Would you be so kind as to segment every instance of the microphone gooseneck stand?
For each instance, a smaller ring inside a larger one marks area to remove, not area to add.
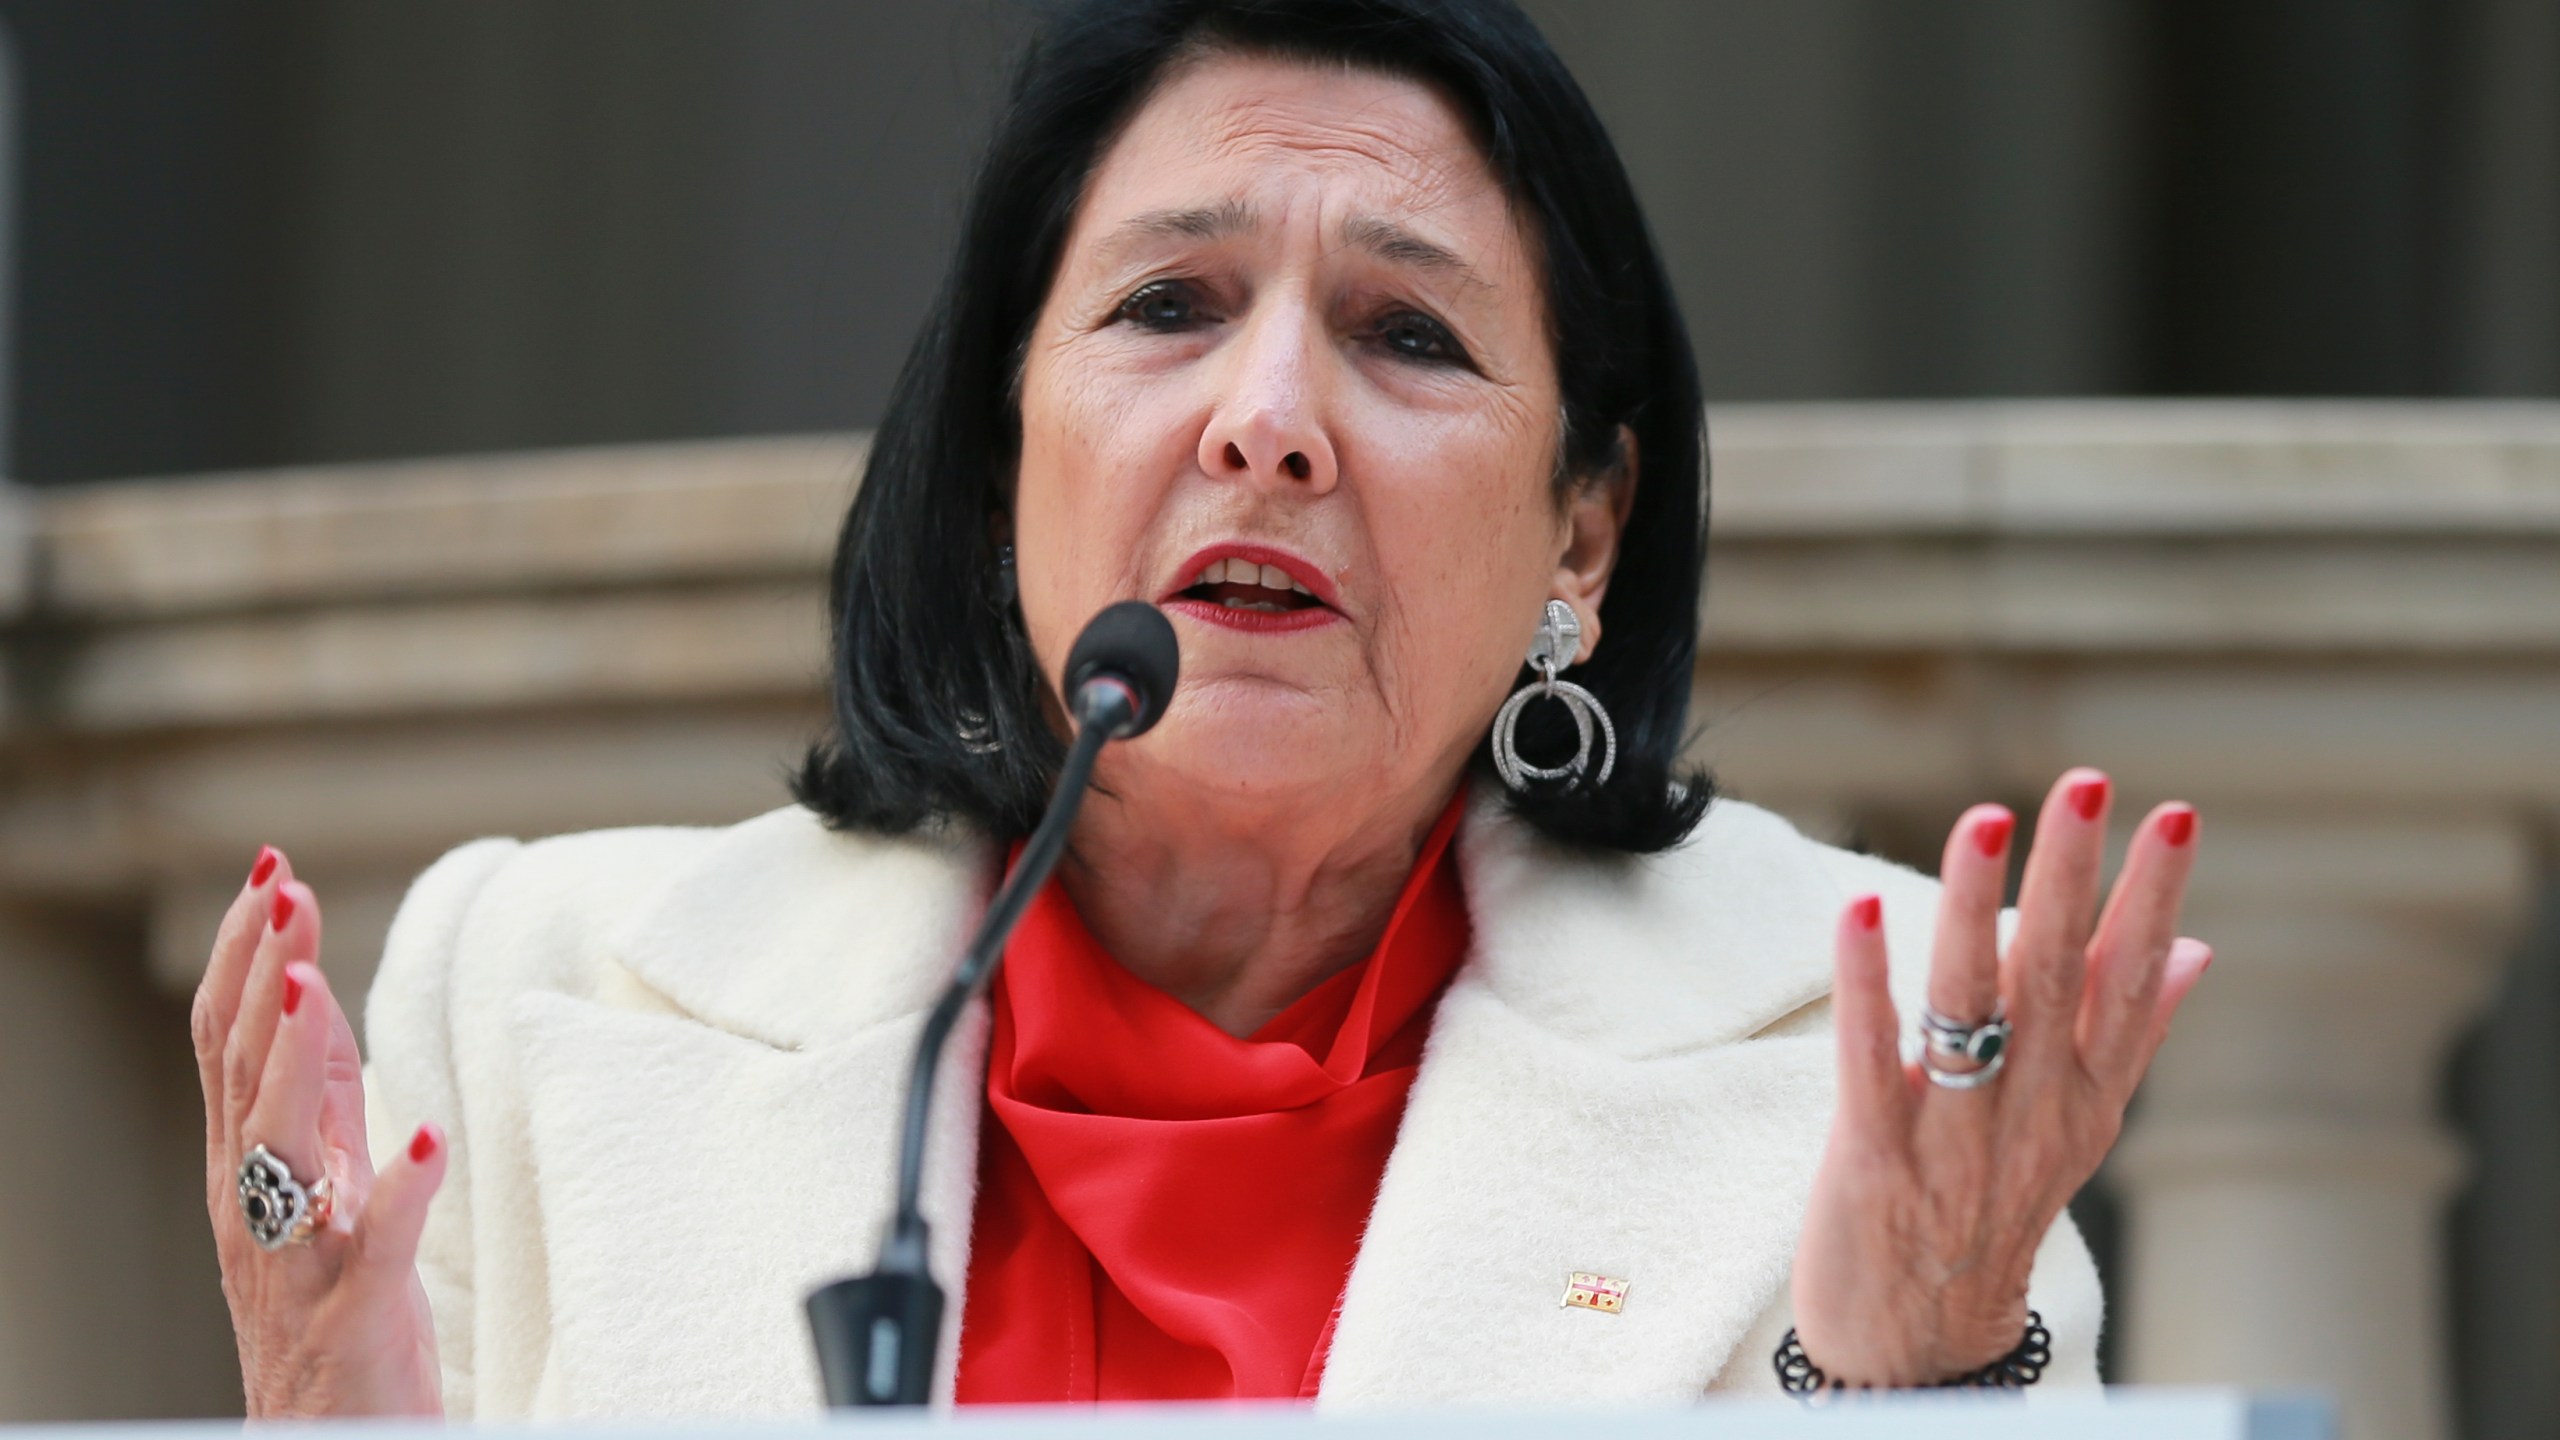
[[[1066,677],[1077,729],[1051,801],[923,1027],[911,1065],[902,1124],[895,1210],[871,1274],[839,1280],[812,1293],[806,1303],[828,1404],[834,1408],[925,1405],[930,1397],[945,1302],[944,1292],[929,1272],[927,1225],[919,1205],[930,1106],[940,1055],[962,1012],[992,978],[1011,932],[1061,856],[1100,752],[1109,741],[1141,734],[1160,717],[1175,685],[1178,658],[1173,631],[1161,612],[1142,602],[1123,602],[1106,609],[1086,627],[1070,654]]]

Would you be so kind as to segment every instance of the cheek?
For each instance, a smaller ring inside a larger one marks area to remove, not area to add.
[[[1415,433],[1412,455],[1391,471],[1406,478],[1377,488],[1366,508],[1389,603],[1385,637],[1414,694],[1435,696],[1471,722],[1497,709],[1520,662],[1551,584],[1559,523],[1549,496],[1551,440],[1545,431],[1498,414]]]
[[[1178,449],[1179,428],[1164,413],[1166,397],[1063,352],[1037,359],[1026,371],[1022,401],[1022,452],[1016,476],[1012,515],[1021,608],[1033,647],[1045,663],[1059,662],[1084,622],[1113,600],[1138,594],[1147,532],[1162,506],[1165,478],[1178,472],[1168,461],[1168,446]]]

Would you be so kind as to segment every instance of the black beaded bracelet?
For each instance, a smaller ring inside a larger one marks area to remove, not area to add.
[[[2036,1383],[2051,1359],[2051,1336],[2038,1313],[2030,1309],[2023,1338],[2010,1352],[1975,1370],[1935,1382],[1922,1388],[2019,1389]],[[1789,1328],[1772,1359],[1781,1388],[1808,1401],[1826,1392],[1849,1388],[1811,1362],[1793,1326]]]

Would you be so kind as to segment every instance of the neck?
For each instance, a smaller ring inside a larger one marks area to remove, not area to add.
[[[1155,803],[1143,781],[1092,794],[1076,825],[1058,875],[1090,933],[1129,972],[1172,995],[1231,1035],[1250,1035],[1327,979],[1370,955],[1380,940],[1426,840],[1459,782],[1453,775],[1387,798],[1275,808],[1206,806],[1190,786]]]

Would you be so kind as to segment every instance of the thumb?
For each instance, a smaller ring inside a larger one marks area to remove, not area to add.
[[[449,1158],[445,1135],[439,1126],[429,1123],[419,1126],[408,1145],[379,1172],[361,1214],[355,1220],[350,1261],[351,1278],[367,1285],[405,1286],[416,1265],[417,1252],[431,1202],[443,1182]]]

